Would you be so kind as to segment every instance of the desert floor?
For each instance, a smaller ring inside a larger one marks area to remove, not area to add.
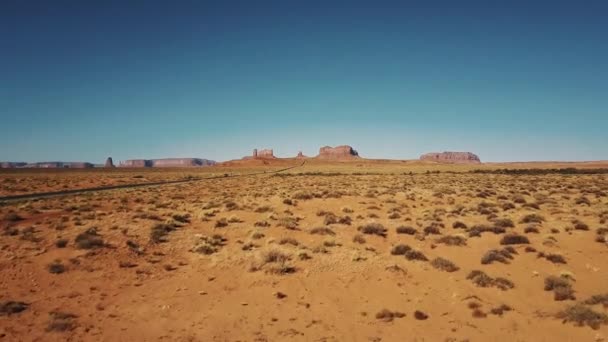
[[[0,204],[0,341],[491,341],[608,341],[608,174],[566,175],[551,173],[532,175],[473,174],[470,166],[434,166],[403,163],[369,164],[312,163],[281,173],[269,173],[285,165],[239,165],[226,167],[172,170],[16,171],[0,173],[1,195],[17,194],[159,180],[202,179],[188,183],[146,187],[4,203]],[[201,179],[214,175],[248,173],[253,171],[269,172],[248,177]]]

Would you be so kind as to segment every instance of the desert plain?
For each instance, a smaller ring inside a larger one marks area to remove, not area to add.
[[[345,162],[316,161],[302,162],[296,159],[266,162],[244,161],[201,168],[167,169],[0,170],[0,197],[106,186],[184,180],[180,183],[123,188],[50,197],[0,201],[0,341],[531,341],[608,341],[608,173],[593,171],[608,167],[608,163],[582,164],[529,163],[509,164],[452,165],[418,162],[361,161]],[[558,173],[555,169],[568,167],[590,172]],[[528,170],[517,174],[496,172],[503,168]]]

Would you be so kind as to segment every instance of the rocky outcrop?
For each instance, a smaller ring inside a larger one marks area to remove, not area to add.
[[[307,156],[303,155],[304,154],[300,151],[299,151],[296,157],[296,159],[303,159],[308,158]]]
[[[195,158],[166,158],[164,159],[155,159],[151,160],[152,167],[185,167],[204,166],[208,166],[216,164],[211,160]]]
[[[129,160],[121,161],[119,164],[120,167],[130,167],[134,168],[141,167],[150,167],[152,166],[152,162],[151,160],[137,159],[132,159],[134,160]]]
[[[447,152],[435,153],[431,153],[423,154],[420,158],[420,160],[440,162],[441,163],[479,163],[481,162],[478,156],[470,152]]]
[[[274,154],[272,149],[264,149],[260,150],[254,149],[253,152],[253,158],[264,158],[262,159],[269,158],[275,158]]]
[[[211,160],[196,158],[165,158],[163,159],[155,159],[149,160],[141,159],[137,159],[121,161],[119,165],[121,167],[130,167],[134,168],[145,167],[191,167],[208,166],[215,165],[216,162]]]
[[[27,165],[27,163],[23,162],[0,162],[0,168],[18,168],[23,167]]]
[[[85,162],[37,162],[35,163],[30,163],[22,167],[25,168],[44,168],[49,169],[66,168],[79,169],[88,168],[92,168],[95,166],[91,163]]]
[[[337,160],[341,160],[359,158],[358,152],[350,146],[346,145],[341,146],[333,147],[328,146],[320,147],[319,154],[316,158],[323,159]]]
[[[113,159],[110,157],[109,156],[106,160],[104,167],[107,168],[113,168],[116,166],[113,163]]]

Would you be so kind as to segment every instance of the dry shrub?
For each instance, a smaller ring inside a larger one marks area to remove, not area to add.
[[[603,313],[599,313],[584,305],[579,303],[568,307],[564,310],[556,314],[556,317],[563,320],[563,322],[572,322],[579,326],[588,326],[595,330],[599,329],[600,325],[604,324],[608,324],[608,316]]]
[[[569,300],[575,300],[574,291],[571,284],[570,280],[564,277],[550,276],[545,279],[544,284],[544,291],[554,291],[554,300],[558,301]]]
[[[421,252],[416,250],[410,249],[412,250],[408,250],[405,254],[405,258],[408,260],[413,261],[428,261],[428,258]]]
[[[310,234],[317,235],[329,235],[334,236],[335,234],[335,232],[329,228],[327,227],[317,227],[310,230]]]
[[[503,245],[524,244],[528,244],[530,243],[529,239],[525,236],[514,233],[510,234],[508,234],[502,237],[499,244]]]
[[[403,244],[398,244],[400,245],[397,245],[392,248],[390,253],[393,255],[405,255],[406,253],[407,252],[411,250],[411,247],[407,245]]]
[[[10,315],[14,314],[19,313],[27,309],[30,306],[27,303],[18,301],[8,301],[0,303],[0,316],[6,315]]]
[[[77,325],[76,322],[77,315],[69,313],[61,312],[57,311],[49,312],[50,319],[46,330],[52,332],[61,332],[70,331],[76,328]]]
[[[401,318],[405,316],[405,314],[397,311],[391,311],[387,309],[384,309],[380,311],[375,315],[376,319],[386,322],[390,322],[394,320],[396,318]]]
[[[479,270],[473,270],[468,274],[466,279],[472,280],[475,285],[479,287],[496,287],[504,291],[508,289],[514,288],[514,284],[509,280],[505,278],[501,277],[493,278],[489,276],[484,272]]]
[[[382,237],[386,237],[387,233],[387,230],[382,224],[378,223],[369,223],[358,227],[358,230],[364,234],[373,235],[377,235]]]
[[[99,235],[96,228],[90,228],[84,232],[77,235],[75,239],[76,247],[80,249],[89,249],[102,247],[106,246],[103,240]]]
[[[418,231],[414,228],[410,226],[400,226],[396,228],[396,233],[399,234],[415,235],[417,232]]]
[[[454,272],[459,270],[459,267],[449,260],[448,260],[444,258],[438,257],[431,261],[431,265],[435,268],[442,271],[450,272]]]
[[[440,237],[435,241],[439,243],[445,244],[449,246],[466,246],[467,242],[466,244],[467,239],[463,236],[457,235],[448,235]]]

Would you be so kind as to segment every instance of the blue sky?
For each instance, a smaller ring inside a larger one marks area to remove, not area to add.
[[[249,154],[253,148],[273,148],[278,156],[294,156],[299,150],[314,156],[322,145],[350,144],[364,157],[412,159],[425,152],[449,150],[475,152],[485,161],[570,160],[608,160],[608,2],[604,1],[168,1],[0,1],[0,160],[23,161],[57,160],[103,162],[108,155],[119,161],[130,158],[197,157],[226,160]]]

